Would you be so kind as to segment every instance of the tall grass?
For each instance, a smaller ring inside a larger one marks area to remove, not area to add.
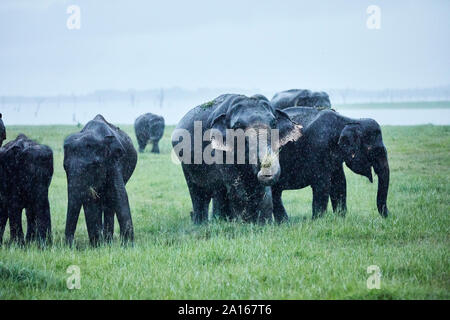
[[[33,245],[25,249],[7,245],[0,248],[0,299],[186,299],[314,299],[409,299],[450,298],[449,254],[450,200],[450,126],[383,127],[383,134],[390,158],[391,181],[388,205],[392,215],[384,221],[377,212],[375,202],[377,185],[346,170],[348,186],[348,213],[345,219],[335,216],[330,210],[323,219],[311,220],[311,188],[286,192],[282,196],[291,221],[282,225],[261,226],[215,221],[202,226],[194,226],[190,220],[191,202],[180,166],[170,161],[170,135],[173,127],[167,128],[160,145],[161,155],[151,154],[149,146],[144,154],[140,154],[136,170],[127,187],[135,230],[135,247],[126,248],[119,246],[117,222],[114,243],[94,249],[89,247],[84,217],[80,214],[73,250],[63,244],[67,196],[65,174],[62,165],[63,155],[62,142],[67,135],[80,130],[74,126],[17,126],[8,128],[8,137],[13,138],[20,132],[53,148],[55,156],[55,172],[50,189],[50,197],[54,242],[52,247],[42,250]],[[66,268],[77,264],[81,270],[81,290],[66,289]],[[368,265],[378,265],[381,270],[381,289],[368,290],[366,285]],[[132,126],[123,126],[133,139],[137,147]]]

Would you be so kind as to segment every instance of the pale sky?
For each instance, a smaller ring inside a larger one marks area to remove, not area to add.
[[[0,0],[0,95],[27,95],[80,94],[102,89],[137,90],[177,86],[189,89],[204,87],[219,88],[239,88],[277,91],[293,88],[308,88],[315,89],[338,88],[370,89],[432,87],[450,85],[450,0],[417,1],[405,0],[388,1],[370,0],[283,1],[245,0],[134,1],[110,0]],[[367,7],[373,4],[381,8],[381,30],[371,30],[366,27]],[[67,30],[67,7],[72,4],[78,5],[81,10],[81,30]]]

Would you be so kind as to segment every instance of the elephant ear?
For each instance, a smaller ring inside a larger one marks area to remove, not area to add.
[[[297,141],[302,135],[302,126],[291,119],[288,114],[281,110],[275,109],[275,115],[278,123],[279,135],[279,147],[283,146],[289,142]]]
[[[217,150],[228,151],[228,148],[225,141],[227,125],[226,127],[226,115],[227,114],[223,113],[215,117],[211,122],[210,135],[210,139],[212,148]]]
[[[355,158],[360,148],[361,144],[362,132],[359,124],[347,124],[342,131],[339,138],[338,143],[339,146],[344,155],[344,161],[350,161]]]
[[[340,136],[338,142],[339,147],[343,155],[343,159],[349,168],[354,172],[362,175],[367,177],[371,183],[373,181],[371,169],[371,166],[367,157],[364,153],[362,147],[362,129],[360,124],[347,124],[342,131]]]
[[[121,158],[125,153],[123,146],[114,135],[110,135],[105,137],[105,141],[107,148],[107,155],[106,153],[107,158],[111,158],[116,160]]]

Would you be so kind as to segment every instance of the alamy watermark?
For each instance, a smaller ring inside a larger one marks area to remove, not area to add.
[[[75,265],[71,265],[67,268],[66,273],[70,275],[67,279],[66,281],[67,289],[72,290],[77,289],[77,290],[81,289],[81,270],[79,266]]]
[[[257,164],[258,160],[269,154],[275,155],[282,141],[280,142],[278,129],[254,128],[245,129],[225,129],[225,141],[222,131],[215,129],[208,129],[203,134],[202,121],[194,121],[194,127],[193,138],[190,131],[183,129],[176,129],[172,135],[172,141],[175,145],[173,149],[172,161],[178,165],[180,161],[185,164],[220,164],[224,164],[224,151],[225,153],[225,164],[247,164]],[[206,147],[203,146],[206,142]]]
[[[301,126],[297,125],[294,130],[280,139],[279,133],[279,129],[272,129],[265,127],[253,127],[245,130],[241,129],[218,129],[214,128],[203,131],[201,121],[194,121],[193,138],[192,132],[185,129],[175,129],[172,135],[172,143],[174,146],[172,150],[172,161],[176,164],[230,164],[247,164],[260,165],[262,174],[267,175],[273,174],[277,167],[279,149],[289,141],[296,141],[301,135]]]
[[[367,267],[367,273],[371,275],[367,278],[366,286],[367,284],[367,289],[371,290],[374,289],[380,289],[381,285],[381,272],[379,266],[375,265],[371,265]]]
[[[70,15],[66,21],[66,25],[69,30],[79,30],[81,27],[81,10],[79,6],[77,5],[71,5],[67,7],[66,13]]]
[[[381,10],[379,6],[375,5],[371,5],[367,7],[366,12],[369,15],[366,21],[366,25],[368,29],[380,29],[381,27]]]

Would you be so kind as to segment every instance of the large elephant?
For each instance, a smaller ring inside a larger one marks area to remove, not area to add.
[[[298,139],[301,134],[300,126],[292,122],[290,118],[281,110],[276,110],[264,99],[233,94],[226,94],[220,96],[212,101],[196,107],[190,111],[182,118],[172,136],[172,142],[175,153],[182,161],[182,167],[191,197],[193,207],[192,220],[197,224],[204,222],[208,219],[208,208],[212,197],[215,202],[214,209],[219,216],[238,218],[250,222],[264,222],[268,219],[272,219],[272,206],[270,185],[276,182],[280,174],[280,168],[277,155],[279,146],[290,140]],[[250,161],[250,135],[241,140],[237,139],[237,150],[235,154],[235,137],[230,134],[254,132],[260,137],[258,141],[268,142],[260,147],[254,161]],[[272,144],[268,136],[264,139],[259,134],[265,130],[269,135],[273,132],[269,129],[278,129],[280,140]],[[228,161],[213,161],[207,160],[201,155],[210,155],[223,158],[224,150]],[[239,148],[245,149],[245,161],[239,161]],[[180,150],[180,136],[186,149]],[[218,133],[224,140],[214,136],[213,132]]]
[[[250,97],[253,98],[260,100],[263,100],[267,102],[271,102],[268,99],[268,98],[261,94],[256,94]]]
[[[334,111],[300,107],[283,109],[293,120],[303,125],[303,136],[295,142],[286,144],[280,153],[281,176],[279,180],[272,188],[275,221],[280,222],[288,218],[281,197],[283,190],[301,189],[311,185],[313,192],[313,219],[319,216],[326,210],[329,196],[334,210],[345,214],[346,208],[346,180],[343,169],[343,161],[355,173],[365,176],[372,182],[372,166],[378,177],[377,208],[382,217],[388,217],[387,199],[390,173],[386,148],[383,142],[381,129],[377,122],[371,119],[352,119],[345,117]]]
[[[152,144],[152,148],[151,152],[156,153],[160,153],[158,144],[164,133],[165,123],[163,117],[155,114],[150,113],[146,113],[138,117],[135,122],[134,126],[137,139],[139,146],[139,152],[143,152],[149,140]]]
[[[2,115],[0,112],[0,148],[2,145],[4,140],[6,140],[6,130],[4,124],[2,120]]]
[[[305,89],[290,89],[292,90],[283,91],[275,94],[271,101],[274,108],[279,109],[284,109],[297,106],[317,108],[324,109],[330,109],[331,105],[329,97],[326,92],[313,92],[309,90]]]
[[[20,244],[24,244],[24,236],[22,226],[22,211],[26,209],[27,225],[26,242],[38,240],[40,245],[51,241],[51,224],[50,209],[48,197],[48,191],[53,173],[53,151],[47,146],[39,144],[29,139],[21,133],[16,139],[8,143],[2,148],[0,148],[0,244],[1,244],[7,220],[9,218],[11,241],[16,242]]]
[[[85,215],[89,238],[91,245],[97,245],[103,234],[105,240],[109,241],[113,238],[114,224],[114,213],[116,213],[119,221],[121,238],[124,243],[133,241],[134,234],[129,202],[125,186],[134,171],[137,161],[137,153],[129,136],[123,131],[106,121],[103,116],[97,115],[94,119],[87,123],[81,131],[67,137],[64,143],[64,168],[66,172],[68,183],[68,203],[66,227],[65,231],[66,243],[72,245],[81,206],[83,206]],[[104,221],[102,221],[102,212],[104,216]]]

